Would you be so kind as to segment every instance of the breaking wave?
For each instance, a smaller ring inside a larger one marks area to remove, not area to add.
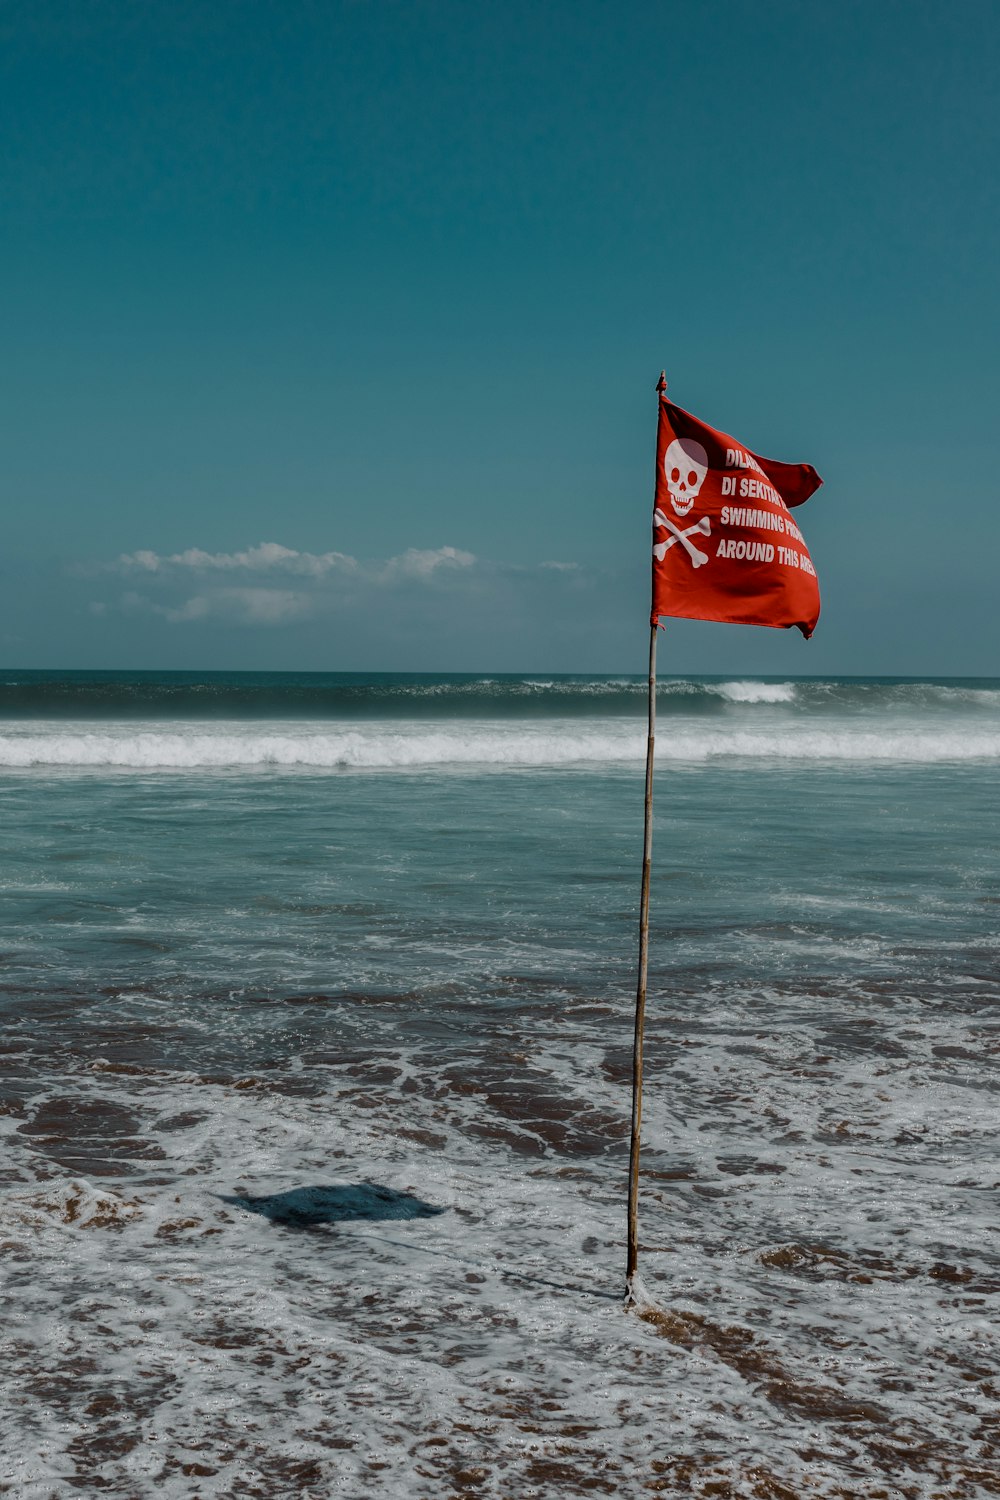
[[[422,724],[345,727],[316,724],[193,726],[134,725],[62,726],[41,732],[36,724],[0,734],[0,767],[12,769],[159,771],[217,771],[270,768],[321,771],[418,769],[439,767],[540,768],[579,765],[623,765],[641,762],[645,748],[644,729],[630,720],[569,726],[559,721],[518,725],[508,721],[455,723],[432,729]],[[741,758],[766,762],[815,761],[916,764],[1000,759],[1000,726],[971,731],[969,727],[930,728],[901,724],[872,727],[843,721],[836,725],[785,724],[778,729],[761,725],[727,729],[672,725],[656,737],[659,763]]]
[[[735,681],[718,685],[715,690],[722,698],[734,703],[790,703],[796,699],[796,687],[789,683],[767,683],[756,681]]]

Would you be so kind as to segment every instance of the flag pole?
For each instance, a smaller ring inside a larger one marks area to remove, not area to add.
[[[638,1251],[638,1180],[641,1134],[644,1027],[648,962],[649,910],[652,840],[652,819],[656,700],[656,653],[658,622],[654,616],[650,623],[648,687],[643,856],[640,905],[638,971],[635,1014],[632,1081],[632,1109],[628,1188],[627,1257],[625,1305],[630,1306],[635,1301],[633,1283],[637,1271]],[[662,370],[657,386],[658,403],[668,386]]]

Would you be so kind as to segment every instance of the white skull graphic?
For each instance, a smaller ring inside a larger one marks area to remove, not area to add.
[[[691,508],[708,471],[707,453],[701,443],[691,438],[677,438],[670,444],[664,457],[664,470],[673,508],[678,516],[685,516]]]

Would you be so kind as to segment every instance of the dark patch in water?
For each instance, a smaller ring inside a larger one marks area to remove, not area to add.
[[[429,1204],[410,1194],[372,1183],[345,1185],[301,1187],[276,1194],[257,1197],[249,1195],[222,1196],[222,1201],[267,1218],[272,1222],[289,1228],[306,1228],[355,1220],[403,1220],[432,1217],[445,1212],[444,1208]]]

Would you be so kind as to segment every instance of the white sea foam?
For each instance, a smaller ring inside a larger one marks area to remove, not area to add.
[[[987,1321],[979,1302],[990,1275],[987,1188],[993,1125],[987,1094],[963,1089],[959,1062],[941,1080],[927,1072],[937,1046],[971,1041],[964,1017],[925,1022],[890,1061],[844,1049],[819,1089],[813,1063],[824,1029],[810,1007],[767,996],[779,1024],[746,1048],[757,1018],[737,997],[672,1023],[689,1044],[669,1090],[652,1080],[647,1097],[639,1316],[622,1315],[622,1133],[600,1140],[627,1113],[626,1083],[603,1068],[608,1019],[532,1027],[531,1066],[508,1054],[513,1086],[504,1090],[487,1053],[466,1056],[459,1090],[445,1061],[368,1036],[395,1079],[374,1109],[358,1107],[360,1078],[329,1063],[323,1092],[302,1096],[163,1070],[74,1072],[52,1084],[60,1097],[139,1113],[162,1155],[153,1170],[104,1182],[52,1172],[33,1182],[34,1154],[11,1122],[6,1144],[26,1183],[0,1199],[0,1231],[11,1248],[16,1317],[0,1384],[21,1439],[0,1462],[12,1493],[48,1495],[99,1472],[118,1494],[188,1500],[194,1473],[205,1500],[243,1492],[250,1472],[260,1496],[449,1494],[452,1473],[482,1473],[475,1493],[557,1500],[582,1493],[592,1473],[631,1474],[655,1487],[668,1457],[699,1478],[684,1494],[750,1494],[762,1469],[788,1490],[802,1475],[803,1425],[822,1439],[823,1461],[808,1460],[809,1493],[825,1500],[844,1494],[844,1475],[884,1479],[888,1438],[918,1432],[933,1450],[907,1491],[924,1500],[960,1479],[962,1458],[988,1463]],[[347,1035],[369,1018],[345,1008],[337,1022]],[[610,1024],[624,1037],[630,1008],[623,999]],[[589,1149],[579,1149],[590,1111],[597,1111]],[[522,1089],[533,1090],[533,1111],[518,1109]],[[667,1043],[653,1027],[651,1058]],[[878,1003],[860,1019],[883,1024]],[[428,1213],[402,1212],[418,1197]]]
[[[196,771],[279,768],[324,771],[343,769],[384,770],[456,767],[529,768],[635,763],[644,755],[645,733],[639,722],[623,719],[602,721],[454,722],[436,727],[409,723],[345,725],[313,722],[285,723],[278,727],[258,723],[213,725],[105,724],[98,728],[82,724],[7,726],[0,738],[0,768],[21,769]],[[709,728],[689,722],[667,721],[657,737],[657,756],[662,761],[697,762],[730,758],[772,761],[898,762],[908,764],[1000,759],[1000,726],[931,728],[899,721],[869,728],[845,719],[825,723],[748,724],[740,728]]]

